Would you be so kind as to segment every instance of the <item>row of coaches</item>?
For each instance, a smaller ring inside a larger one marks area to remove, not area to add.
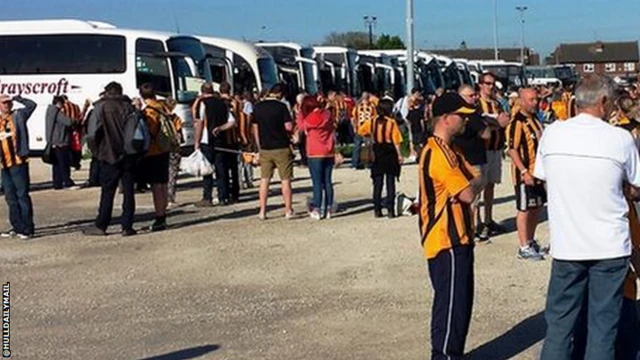
[[[407,94],[407,50],[379,50],[357,51],[346,47],[328,46],[303,46],[293,43],[251,43],[218,37],[189,35],[155,31],[123,29],[104,22],[62,19],[53,20],[0,21],[0,93],[11,96],[20,94],[37,102],[39,106],[29,122],[30,147],[33,152],[45,149],[45,109],[55,95],[65,95],[74,103],[81,104],[88,100],[95,101],[106,84],[114,80],[123,85],[125,94],[136,94],[140,84],[152,82],[160,97],[173,97],[177,102],[175,113],[185,120],[184,130],[185,146],[193,145],[193,124],[190,107],[196,98],[203,83],[210,82],[216,86],[225,81],[231,84],[234,93],[240,94],[246,91],[261,92],[278,83],[285,84],[290,101],[300,92],[315,93],[336,90],[355,98],[365,91],[381,95],[386,94],[397,99]],[[438,89],[453,90],[464,84],[475,84],[478,72],[491,71],[513,84],[526,81],[521,68],[514,68],[509,64],[482,64],[461,59],[453,59],[417,50],[414,54],[414,84],[428,94],[435,94]]]

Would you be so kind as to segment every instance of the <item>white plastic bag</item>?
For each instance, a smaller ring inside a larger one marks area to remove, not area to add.
[[[200,150],[196,150],[188,157],[182,159],[181,164],[181,170],[186,173],[192,176],[196,177],[200,177],[209,175],[213,174],[214,170],[211,164]]]

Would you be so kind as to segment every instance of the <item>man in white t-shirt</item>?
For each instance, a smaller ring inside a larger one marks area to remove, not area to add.
[[[546,309],[547,332],[541,360],[571,359],[572,338],[581,308],[587,306],[588,319],[586,359],[615,359],[615,345],[623,298],[623,283],[628,270],[631,248],[627,205],[624,188],[628,185],[631,193],[637,194],[636,187],[640,187],[640,158],[631,136],[627,131],[613,127],[603,121],[613,111],[614,95],[614,83],[607,77],[591,76],[579,81],[575,93],[579,115],[564,122],[556,122],[546,129],[541,139],[535,164],[534,177],[547,182],[549,221],[553,262]]]

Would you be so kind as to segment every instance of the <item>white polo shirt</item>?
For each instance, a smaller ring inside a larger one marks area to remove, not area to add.
[[[584,113],[565,121],[557,121],[545,129],[539,145],[535,166],[534,176],[547,182],[549,222],[551,239],[551,254],[554,259],[563,260],[601,260],[629,256],[631,252],[629,225],[627,216],[629,209],[623,193],[623,183],[627,182],[640,188],[640,158],[633,139],[628,131],[612,126],[593,116]]]

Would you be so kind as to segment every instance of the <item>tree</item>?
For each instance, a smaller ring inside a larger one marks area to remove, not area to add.
[[[333,32],[326,36],[323,45],[340,46],[349,47],[354,49],[359,50],[369,49],[369,35],[365,32],[352,31],[343,33],[337,32]],[[374,46],[375,44],[375,37],[374,39]]]
[[[375,48],[382,50],[405,49],[405,45],[402,40],[399,36],[391,36],[387,34],[382,34],[377,40],[375,44]]]

